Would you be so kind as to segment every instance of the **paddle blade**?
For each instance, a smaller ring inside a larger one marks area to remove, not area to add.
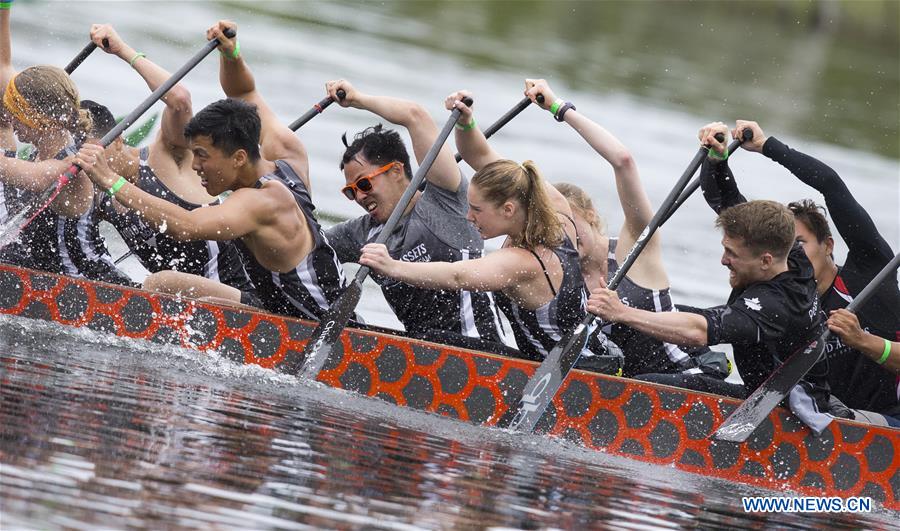
[[[315,379],[328,359],[340,337],[341,333],[354,313],[362,291],[362,283],[354,279],[335,302],[331,306],[326,314],[322,319],[307,343],[303,351],[304,361],[301,376],[310,379]]]
[[[561,386],[568,374],[579,358],[587,342],[589,329],[585,323],[580,323],[574,330],[560,340],[547,356],[529,380],[523,391],[523,395],[516,406],[499,422],[500,426],[511,430],[528,433],[532,432]]]
[[[826,341],[824,337],[820,337],[804,349],[792,355],[735,410],[710,437],[716,440],[741,443],[747,440],[773,409],[789,394],[791,390],[819,360],[824,351]]]

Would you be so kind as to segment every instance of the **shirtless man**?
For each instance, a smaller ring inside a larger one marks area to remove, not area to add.
[[[169,291],[195,297],[214,297],[233,304],[240,303],[258,306],[269,311],[303,318],[320,318],[346,285],[339,263],[313,215],[314,207],[309,197],[308,167],[305,149],[296,135],[280,122],[258,92],[252,75],[237,50],[236,41],[223,35],[226,28],[237,28],[233,22],[221,21],[207,31],[207,39],[219,39],[221,52],[220,81],[228,99],[215,102],[196,114],[187,125],[185,132],[193,157],[193,167],[210,196],[216,196],[226,191],[234,192],[221,204],[188,210],[147,193],[113,173],[106,164],[99,145],[85,145],[77,157],[99,186],[110,191],[122,205],[140,211],[147,220],[179,240],[237,240],[256,291],[244,291],[201,277],[178,272],[162,272],[159,281]]]

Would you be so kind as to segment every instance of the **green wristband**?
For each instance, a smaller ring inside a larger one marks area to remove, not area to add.
[[[137,52],[132,58],[129,62],[129,66],[133,68],[135,63],[138,59],[142,57],[146,58],[146,54],[145,54],[141,52]]]
[[[0,1],[0,10],[10,10],[12,6],[13,2],[12,0],[8,1]]]
[[[127,182],[125,178],[119,175],[119,179],[108,189],[108,193],[110,197],[114,197],[115,195],[125,184]]]
[[[728,160],[729,154],[727,151],[723,154],[719,154],[717,151],[710,147],[708,150],[708,157],[722,161]]]
[[[559,109],[565,102],[561,99],[557,99],[550,107],[549,111],[555,116],[557,113]]]
[[[456,129],[463,131],[469,131],[475,128],[476,126],[476,122],[474,118],[474,116],[469,123],[464,125],[459,123],[455,124]]]
[[[876,362],[879,364],[884,364],[890,356],[891,348],[892,347],[891,343],[888,339],[884,339],[885,346],[881,358]]]
[[[240,44],[238,40],[236,40],[235,43],[235,47],[231,55],[231,58],[235,60],[239,58],[240,54]]]

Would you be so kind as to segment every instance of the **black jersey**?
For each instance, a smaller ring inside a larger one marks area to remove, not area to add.
[[[165,270],[172,270],[202,276],[242,290],[250,289],[251,285],[241,259],[240,254],[234,242],[205,240],[179,241],[149,223],[137,211],[116,209],[109,197],[105,197],[101,210],[103,217],[116,228],[129,248],[147,270],[153,273]],[[145,147],[140,150],[138,179],[135,185],[143,191],[172,203],[186,210],[193,210],[205,206],[186,201],[173,192],[160,180],[148,163],[149,148]]]
[[[823,194],[828,211],[837,231],[848,247],[847,257],[832,285],[820,298],[821,309],[826,313],[847,306],[893,257],[895,253],[879,232],[865,209],[858,203],[835,171],[820,161],[790,148],[775,138],[770,136],[763,148],[763,154],[782,165],[802,181]],[[882,412],[898,407],[898,377],[858,351],[843,344],[837,335],[833,335],[826,346],[829,369],[829,383],[833,394],[851,408]],[[856,312],[862,327],[872,334],[892,340],[900,340],[900,290],[895,276],[875,292],[871,300]]]
[[[835,171],[820,161],[790,148],[774,137],[770,137],[763,146],[763,154],[782,165],[802,181],[819,191],[824,196],[827,208],[839,234],[848,246],[848,255],[832,285],[820,298],[820,306],[825,315],[832,310],[845,307],[893,257],[894,253],[878,231],[869,215],[855,199]],[[897,376],[859,352],[844,345],[838,336],[833,335],[826,346],[828,365],[828,379],[833,395],[852,408],[876,411],[889,411],[898,408],[900,388]],[[861,326],[873,334],[889,339],[900,339],[900,291],[895,277],[873,295],[873,299],[857,312]],[[701,175],[704,196],[713,208],[717,210],[744,201],[727,163],[705,163]]]
[[[388,252],[394,259],[411,262],[452,262],[479,258],[482,254],[483,240],[466,218],[468,182],[462,178],[458,190],[452,191],[428,184],[410,212],[400,219],[394,233],[385,241]],[[386,300],[407,331],[414,335],[427,334],[429,330],[442,330],[495,342],[501,342],[502,330],[491,293],[456,290],[440,290],[420,288],[373,273],[372,278],[380,285]],[[358,262],[362,246],[375,240],[384,226],[373,221],[371,216],[365,215],[333,226],[326,233],[342,262]]]
[[[342,269],[335,254],[313,213],[315,209],[306,186],[286,161],[276,160],[276,171],[260,178],[255,186],[259,189],[266,181],[275,180],[287,186],[304,216],[314,239],[313,248],[292,271],[281,273],[270,271],[261,265],[247,246],[241,240],[236,240],[247,271],[255,287],[253,294],[258,298],[263,308],[271,312],[307,319],[320,319],[341,293],[346,285]]]
[[[733,345],[735,363],[748,390],[756,389],[787,357],[806,346],[824,331],[824,320],[819,308],[813,269],[801,246],[797,244],[792,248],[788,257],[788,270],[767,281],[754,283],[746,287],[733,290],[726,305],[698,310],[707,320],[707,341],[709,345],[728,343]],[[818,387],[827,391],[827,385],[821,387],[821,368],[817,367],[808,376]],[[821,405],[821,411],[827,410],[827,392],[815,398],[826,400]]]

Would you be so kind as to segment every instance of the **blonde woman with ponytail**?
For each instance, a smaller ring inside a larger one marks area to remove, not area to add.
[[[383,245],[369,244],[363,247],[359,263],[380,274],[423,288],[493,292],[498,304],[510,321],[519,350],[526,358],[542,360],[564,334],[575,327],[586,315],[586,293],[575,246],[576,234],[569,205],[559,192],[546,182],[532,161],[520,163],[500,158],[485,142],[476,151],[463,149],[463,144],[458,141],[464,160],[477,169],[468,189],[468,219],[485,239],[507,236],[501,249],[482,258],[455,262],[408,262],[392,258]],[[584,367],[596,366],[599,356],[619,351],[610,343],[595,341],[583,353]],[[473,135],[471,129],[459,132]]]
[[[0,223],[5,223],[10,216],[29,204],[37,194],[54,185],[57,177],[68,168],[77,142],[83,141],[91,126],[90,114],[79,108],[80,102],[77,87],[63,70],[52,66],[33,66],[16,74],[11,64],[11,43],[9,23],[10,9],[0,12],[0,74],[7,83],[3,88],[4,122],[1,126],[7,157],[0,157]],[[15,242],[0,249],[0,261],[58,273],[63,272],[57,237],[58,216],[77,217],[90,209],[93,197],[93,185],[82,172],[77,177],[64,187],[50,207],[28,225]],[[17,160],[14,145],[10,145],[10,129],[20,141],[33,144],[31,160]]]
[[[544,79],[526,80],[525,94],[550,111],[556,106],[555,118],[571,127],[608,163],[613,171],[617,195],[624,215],[624,223],[616,236],[607,235],[601,218],[588,194],[577,186],[565,183],[556,184],[556,188],[568,200],[577,230],[581,269],[588,287],[592,290],[605,287],[653,216],[654,211],[641,181],[637,166],[628,148],[610,132],[576,110],[574,106],[558,98]],[[719,380],[728,376],[728,364],[724,354],[710,351],[707,347],[683,347],[662,342],[624,325],[615,324],[602,329],[625,353],[624,376],[631,376],[656,373],[678,374],[682,373],[695,374],[703,373],[704,377]],[[662,260],[661,233],[657,232],[617,287],[617,294],[633,307],[660,312],[673,311],[669,280]],[[543,105],[536,101],[538,94],[545,96]]]

